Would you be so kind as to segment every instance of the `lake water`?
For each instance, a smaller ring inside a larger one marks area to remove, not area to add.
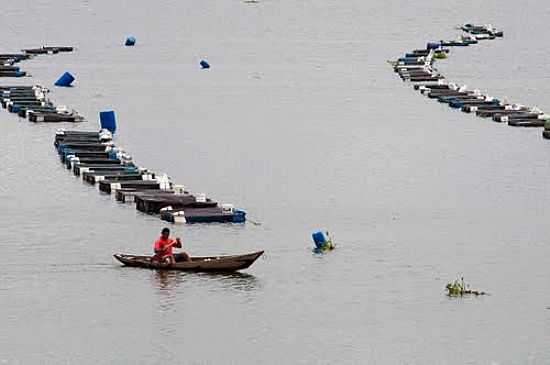
[[[549,111],[548,47],[544,47],[550,12],[547,1],[381,1],[192,1],[3,1],[0,15],[1,53],[44,45],[75,45],[76,53],[42,56],[19,64],[34,77],[21,80],[1,79],[2,85],[18,83],[50,85],[66,69],[77,77],[73,88],[53,88],[50,97],[88,117],[89,123],[70,128],[96,130],[98,110],[113,107],[120,123],[115,142],[125,147],[140,165],[167,174],[190,189],[245,209],[260,224],[172,226],[192,255],[231,254],[263,249],[267,255],[240,275],[209,275],[159,272],[121,267],[111,259],[114,252],[147,253],[164,224],[85,185],[63,168],[52,145],[57,125],[35,125],[4,111],[0,114],[0,241],[3,263],[0,267],[0,364],[221,364],[550,364],[550,250],[548,230],[550,191],[550,143],[541,137],[541,130],[513,128],[455,111],[418,95],[392,72],[386,61],[430,41],[456,36],[455,26],[464,22],[491,23],[505,31],[505,38],[451,51],[450,58],[437,64],[449,79]],[[490,292],[490,296],[457,299],[445,296],[445,283],[463,275],[473,287]],[[312,255],[310,233],[318,228],[331,230],[339,248],[327,255]],[[134,49],[121,46],[127,34],[138,38]],[[200,71],[198,61],[208,59],[213,68]]]

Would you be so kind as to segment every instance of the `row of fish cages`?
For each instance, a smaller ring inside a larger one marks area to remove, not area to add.
[[[65,106],[57,106],[46,97],[49,92],[47,88],[37,85],[33,86],[0,86],[0,103],[2,107],[12,113],[16,113],[19,117],[28,119],[31,122],[48,122],[52,123],[61,122],[68,122],[74,123],[86,121],[85,119],[74,110],[70,110]]]
[[[21,77],[28,76],[27,72],[20,69],[20,67],[15,64],[29,59],[36,55],[47,54],[56,54],[60,52],[72,52],[74,47],[65,47],[67,46],[58,47],[44,46],[39,48],[23,49],[21,53],[12,53],[0,54],[0,77]]]
[[[478,44],[480,40],[491,39],[503,36],[503,32],[497,30],[489,25],[485,26],[466,24],[459,28],[464,32],[458,39],[450,40],[442,40],[438,42],[428,42],[425,49],[415,49],[410,52],[406,52],[404,56],[399,58],[395,61],[390,61],[396,73],[401,77],[403,81],[416,82],[441,82],[446,78],[438,72],[433,66],[436,59],[445,59],[451,50],[447,47],[460,47]]]
[[[412,83],[414,88],[424,95],[441,103],[447,104],[452,108],[461,110],[466,113],[474,113],[481,118],[491,118],[494,122],[506,123],[510,126],[519,127],[544,127],[543,137],[550,139],[550,116],[536,107],[528,107],[521,104],[510,103],[485,94],[478,90],[468,88],[448,81],[434,66],[435,60],[445,58],[450,51],[448,47],[461,46],[475,44],[479,41],[493,39],[503,36],[503,32],[496,29],[489,25],[481,25],[465,24],[459,28],[465,32],[460,39],[453,41],[428,42],[425,49],[417,49],[407,53],[391,63],[395,71],[404,82]]]
[[[203,193],[191,193],[186,190],[184,185],[176,184],[165,174],[158,174],[145,168],[137,166],[130,155],[123,148],[115,146],[111,131],[103,129],[98,132],[72,131],[61,129],[55,135],[54,145],[59,155],[61,163],[76,176],[81,178],[83,183],[98,186],[100,193],[111,194],[119,203],[135,204],[136,209],[146,214],[159,215],[162,220],[173,223],[244,223],[246,219],[246,212],[236,208],[231,204],[221,204],[209,198]]]
[[[221,204],[209,198],[203,193],[193,194],[187,191],[183,185],[174,184],[166,174],[160,175],[134,164],[131,156],[113,143],[113,135],[115,128],[114,111],[100,113],[102,128],[99,132],[90,132],[60,129],[55,136],[54,144],[62,163],[85,183],[98,186],[100,192],[113,195],[120,203],[133,203],[140,212],[159,215],[161,219],[174,223],[244,223],[246,219],[246,212],[236,208],[231,204]],[[15,85],[11,86],[0,86],[0,102],[2,107],[13,113],[32,122],[72,123],[86,121],[76,111],[70,110],[65,106],[57,106],[47,98],[49,90],[39,85],[29,86]],[[0,72],[11,73],[4,76],[25,76],[26,74],[13,64],[38,55],[73,51],[73,47],[42,47],[31,49],[24,49],[22,54],[8,54],[0,55],[4,67]]]
[[[27,76],[26,72],[21,70],[19,66],[15,65],[21,61],[26,60],[32,57],[30,54],[13,54],[7,53],[9,54],[0,54],[0,77],[22,77]]]
[[[465,86],[460,87],[451,83],[449,84],[422,84],[414,85],[414,88],[424,95],[441,103],[447,104],[452,108],[459,109],[466,113],[475,113],[477,117],[490,118],[495,122],[506,123],[510,126],[519,127],[550,127],[550,116],[542,111],[535,107],[529,107],[519,104],[513,104],[505,102],[487,95],[483,95],[479,90],[468,90]]]

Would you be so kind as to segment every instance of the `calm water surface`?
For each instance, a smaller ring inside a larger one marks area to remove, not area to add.
[[[542,139],[540,129],[516,129],[460,113],[421,97],[397,78],[385,61],[428,41],[455,36],[459,22],[490,22],[506,31],[504,39],[456,50],[439,67],[451,78],[491,93],[550,111],[549,50],[544,44],[550,10],[546,1],[458,1],[261,1],[255,5],[236,1],[23,1],[4,0],[0,14],[1,52],[46,44],[77,45],[75,53],[39,57],[21,64],[34,78],[2,82],[51,84],[66,69],[76,76],[75,88],[52,90],[51,99],[74,108],[91,120],[79,129],[95,129],[98,110],[112,106],[120,120],[116,142],[131,152],[138,164],[169,175],[192,190],[244,208],[262,226],[198,225],[173,227],[191,254],[231,254],[263,249],[268,253],[242,275],[208,275],[158,272],[120,267],[110,257],[115,252],[146,253],[163,224],[86,186],[60,166],[52,144],[56,125],[35,125],[4,112],[0,113],[0,240],[3,262],[0,268],[0,364],[148,364],[153,363],[234,364],[550,364],[550,250],[548,232],[550,189],[550,144]],[[492,293],[487,297],[450,299],[443,294],[446,282],[462,275],[475,287]],[[312,255],[309,233],[317,227],[331,229],[340,248],[327,255]],[[126,35],[137,37],[136,48],[121,47]],[[206,72],[198,69],[198,60],[207,58],[213,67]]]

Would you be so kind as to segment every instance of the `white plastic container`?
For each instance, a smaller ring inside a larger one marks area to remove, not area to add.
[[[222,209],[222,213],[225,214],[233,214],[234,210],[234,205],[232,204],[228,204],[226,203],[221,205]]]

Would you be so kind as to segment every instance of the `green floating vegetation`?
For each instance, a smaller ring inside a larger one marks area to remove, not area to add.
[[[477,296],[482,295],[487,295],[487,293],[482,291],[470,289],[470,286],[464,282],[464,277],[459,278],[461,279],[450,282],[445,286],[448,292],[447,295],[454,297],[456,296],[473,295]]]
[[[434,54],[434,58],[437,59],[446,59],[447,57],[447,55],[445,51],[435,51]]]
[[[334,244],[329,232],[327,230],[326,232],[326,241],[321,244],[316,246],[313,250],[314,253],[322,253],[336,249],[336,245]]]

